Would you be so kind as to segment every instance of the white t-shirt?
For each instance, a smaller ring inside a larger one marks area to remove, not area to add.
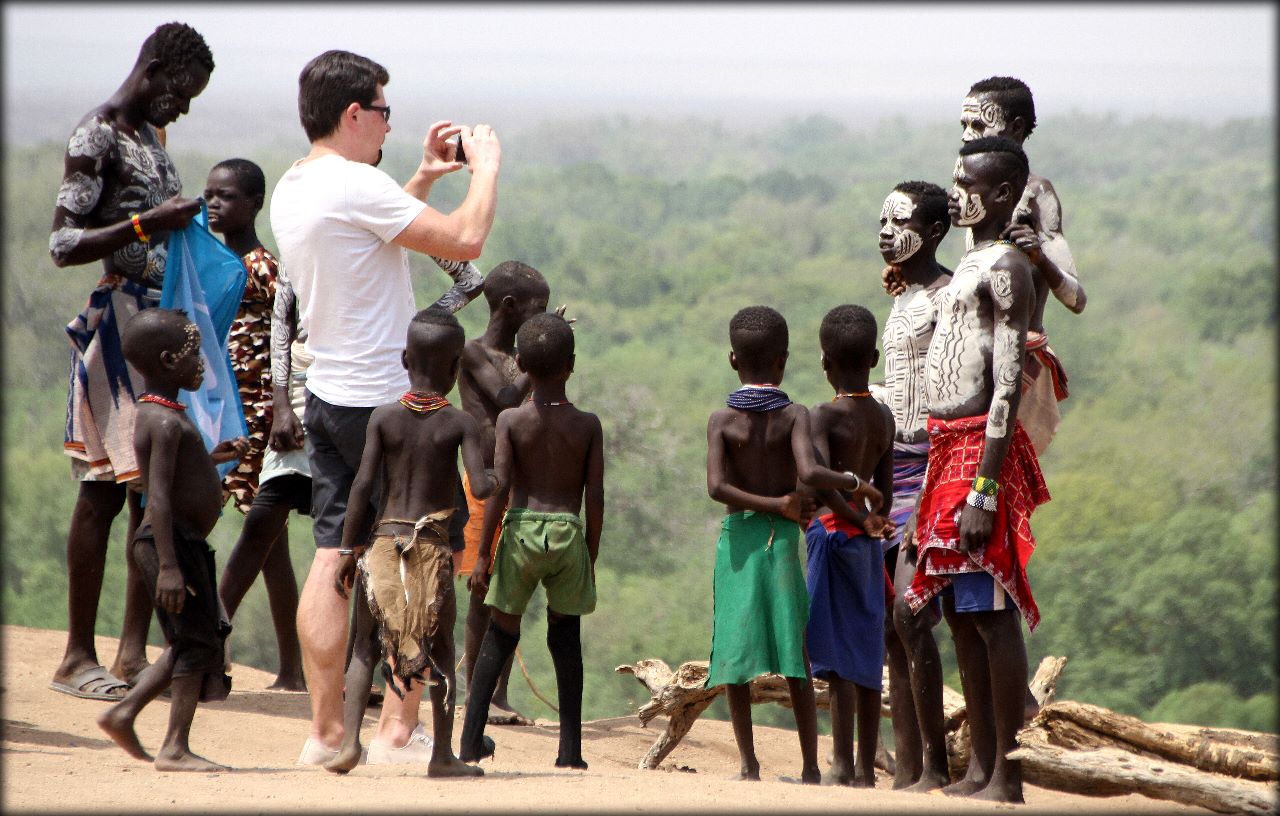
[[[299,326],[314,360],[308,371],[307,389],[330,404],[348,407],[371,407],[394,401],[408,388],[408,376],[400,361],[409,324],[416,311],[406,250],[390,243],[427,205],[405,192],[390,176],[368,164],[349,161],[335,154],[293,164],[274,188],[269,216],[281,262],[296,291]]]

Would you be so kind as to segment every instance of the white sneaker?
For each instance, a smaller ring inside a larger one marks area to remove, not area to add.
[[[337,756],[339,749],[329,749],[317,740],[309,737],[306,741],[297,761],[296,765],[310,766],[323,765]]]
[[[387,764],[425,764],[430,761],[433,749],[433,738],[425,732],[424,724],[419,723],[411,734],[407,743],[399,748],[392,747],[375,739],[370,742],[366,763],[370,765]]]

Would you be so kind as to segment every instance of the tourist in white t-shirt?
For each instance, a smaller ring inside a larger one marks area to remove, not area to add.
[[[300,75],[299,114],[313,149],[286,172],[273,191],[269,216],[281,259],[296,292],[299,328],[314,359],[308,372],[304,427],[313,483],[312,511],[317,551],[299,600],[298,629],[312,710],[311,732],[298,762],[320,765],[335,755],[344,735],[342,718],[343,674],[348,625],[347,602],[333,590],[347,497],[363,452],[365,429],[373,407],[397,400],[408,388],[408,377],[400,361],[409,322],[416,312],[406,249],[463,262],[478,257],[494,219],[501,146],[491,128],[481,124],[472,129],[438,121],[428,129],[419,168],[403,188],[377,167],[391,118],[383,87],[390,81],[385,67],[346,51],[328,51],[309,62]],[[429,741],[416,716],[423,687],[416,685],[403,699],[388,693],[370,752],[386,761],[427,761]],[[460,207],[446,215],[425,204],[434,180],[463,167],[450,140],[459,133],[472,175],[469,191]],[[478,277],[467,263],[472,282],[459,280],[455,306],[478,294]]]

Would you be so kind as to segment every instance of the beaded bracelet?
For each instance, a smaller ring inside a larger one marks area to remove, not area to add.
[[[140,218],[138,213],[133,213],[130,220],[134,230],[140,240],[145,243],[150,243],[150,238],[143,230],[140,223]]]
[[[999,485],[995,480],[979,476],[973,480],[972,487],[974,491],[983,495],[993,497],[997,495],[999,490]]]
[[[997,500],[992,496],[984,495],[975,491],[971,490],[967,496],[966,503],[971,506],[989,512],[995,512],[997,509]]]

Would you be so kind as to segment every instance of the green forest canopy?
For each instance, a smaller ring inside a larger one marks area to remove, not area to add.
[[[1034,170],[1052,179],[1065,206],[1065,225],[1090,302],[1080,317],[1050,303],[1045,324],[1071,378],[1062,429],[1042,462],[1053,498],[1032,520],[1039,546],[1029,571],[1044,623],[1027,641],[1033,666],[1046,653],[1070,658],[1058,694],[1150,719],[1275,731],[1275,654],[1275,176],[1272,120],[1244,118],[1213,127],[1186,121],[1075,116],[1044,120],[1026,145]],[[817,326],[828,308],[844,302],[864,303],[882,321],[891,303],[880,289],[876,235],[881,201],[896,182],[919,178],[947,186],[959,139],[954,124],[889,120],[862,132],[819,116],[753,132],[730,132],[714,121],[660,122],[622,117],[557,122],[505,139],[498,217],[479,266],[517,257],[539,268],[577,323],[578,360],[570,398],[602,416],[607,444],[607,509],[599,572],[599,610],[584,620],[586,717],[624,716],[647,698],[639,684],[611,670],[639,658],[705,659],[709,651],[713,547],[721,509],[705,495],[705,418],[738,383],[727,364],[727,320],[741,306],[767,302],[788,317],[793,347],[785,386],[794,399],[812,405],[831,396],[818,366]],[[62,327],[83,305],[99,267],[53,268],[46,248],[63,145],[10,149],[5,164],[5,486],[3,599],[6,623],[56,628],[66,626],[65,536],[76,491],[60,446],[68,359]],[[274,670],[274,636],[260,583],[241,606],[231,644],[234,660]],[[123,574],[123,520],[116,525],[97,632],[119,635]],[[535,683],[549,697],[555,686],[537,602],[525,624],[522,654]],[[209,167],[228,156],[183,151],[180,125],[169,138],[189,196],[200,192]],[[271,187],[300,152],[277,143],[233,151],[261,164]],[[413,258],[418,303],[427,304],[448,282],[429,261]],[[387,145],[387,171],[406,179],[420,147],[406,141]],[[303,577],[313,548],[304,517],[290,524],[295,570]],[[242,517],[228,507],[212,538],[222,562],[238,535]],[[461,175],[440,181],[431,203],[447,211],[461,201],[467,181]],[[517,678],[511,691],[523,711],[553,716]],[[470,336],[482,330],[488,314],[482,300],[459,314]],[[954,229],[938,255],[953,266],[964,245]],[[954,687],[959,687],[945,625],[938,629]],[[791,717],[781,709],[756,718],[785,725]],[[265,213],[258,227],[269,248],[274,245]]]

